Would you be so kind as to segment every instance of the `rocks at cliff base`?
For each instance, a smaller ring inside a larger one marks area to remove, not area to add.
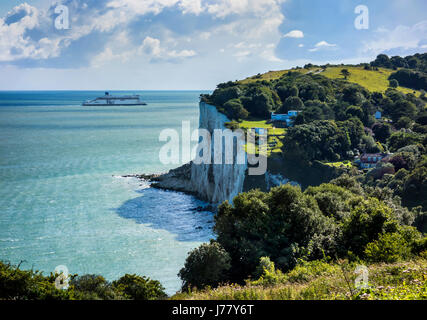
[[[125,175],[121,177],[126,178],[136,178],[141,180],[150,181],[157,181],[155,180],[163,174],[133,174],[131,175]]]

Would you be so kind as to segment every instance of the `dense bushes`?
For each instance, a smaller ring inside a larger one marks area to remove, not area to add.
[[[82,275],[84,276],[71,275],[68,289],[60,290],[55,287],[55,280],[57,275],[51,274],[45,277],[41,272],[30,270],[21,270],[19,266],[13,266],[0,261],[0,299],[15,300],[104,300],[119,299],[148,300],[165,298],[164,289],[159,282],[151,279],[134,275],[126,275],[118,280],[111,283],[107,281],[100,275]]]
[[[72,289],[68,290],[58,290],[55,286],[55,275],[43,276],[41,272],[30,270],[21,270],[19,266],[14,266],[0,261],[0,300],[4,299],[9,300],[66,300],[75,298],[79,296]]]
[[[371,62],[371,66],[378,67],[382,67],[391,69],[404,68],[408,68],[413,70],[417,70],[422,72],[427,73],[427,53],[422,54],[417,54],[410,56],[404,57],[394,56],[390,58],[387,55],[383,54],[378,55],[375,61]]]
[[[381,189],[370,190],[367,194],[354,178],[342,177],[331,183],[309,188],[302,193],[301,188],[288,185],[273,188],[267,193],[255,190],[239,194],[233,201],[233,206],[226,202],[220,206],[216,217],[214,230],[217,234],[217,242],[229,255],[231,266],[226,268],[229,278],[222,281],[240,282],[250,277],[258,279],[251,284],[274,284],[287,280],[282,271],[293,269],[301,259],[308,261],[329,257],[336,258],[355,258],[389,262],[405,259],[419,251],[421,235],[416,229],[407,225],[415,220],[416,214],[402,207]],[[189,257],[181,273],[195,277],[206,272],[206,254],[200,254],[207,249],[201,246],[200,251],[195,250]],[[211,268],[224,275],[221,265],[212,262]],[[209,283],[213,286],[221,282],[217,280]],[[227,256],[221,251],[221,257]]]
[[[371,149],[378,149],[374,141],[365,135],[362,123],[357,118],[353,118],[343,122],[327,121],[314,121],[310,123],[289,128],[284,140],[283,154],[285,157],[308,161],[319,160],[337,161],[344,159],[351,159],[349,152],[355,148],[366,149],[367,152]]]
[[[149,300],[162,299],[167,297],[162,286],[159,281],[149,279],[149,278],[126,274],[118,280],[112,282],[112,286],[116,292],[118,292],[123,298],[133,300]]]
[[[386,262],[390,263],[395,262],[401,260],[410,256],[410,248],[404,238],[400,234],[396,233],[387,233],[379,236],[379,239],[367,244],[365,251],[365,255],[368,260],[374,262]]]
[[[294,265],[297,257],[304,254],[304,249],[311,245],[312,249],[309,256],[322,257],[322,248],[327,251],[332,249],[334,244],[330,241],[335,231],[334,225],[330,219],[322,214],[312,197],[303,194],[299,188],[288,186],[273,188],[268,194],[255,190],[240,194],[234,200],[234,207],[226,202],[219,208],[214,229],[218,236],[217,240],[231,256],[233,279],[241,280],[255,271],[261,256],[268,256],[281,268],[288,268]]]
[[[417,90],[426,90],[427,88],[427,76],[425,73],[413,71],[406,69],[402,69],[389,76],[390,82],[395,81],[402,86],[403,86]]]

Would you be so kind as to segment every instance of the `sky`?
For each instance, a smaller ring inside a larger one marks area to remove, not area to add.
[[[280,70],[311,63],[317,64],[336,63],[358,63],[372,61],[380,53],[405,56],[410,54],[427,52],[427,1],[423,0],[170,0],[1,0],[0,5],[0,90],[213,90],[218,83],[240,79],[271,70]]]

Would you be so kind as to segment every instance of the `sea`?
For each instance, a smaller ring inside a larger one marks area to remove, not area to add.
[[[213,212],[195,210],[207,204],[190,195],[151,188],[148,183],[125,175],[163,173],[180,164],[163,164],[159,159],[159,151],[166,143],[158,140],[163,129],[174,129],[181,133],[182,121],[189,121],[192,129],[197,129],[199,119],[198,96],[209,91],[113,91],[109,94],[140,94],[147,106],[82,106],[82,101],[104,95],[102,91],[28,91],[12,92],[0,91],[0,261],[20,264],[21,269],[39,270],[48,276],[58,266],[65,266],[71,274],[99,274],[110,282],[126,274],[136,274],[160,281],[170,295],[180,289],[181,281],[177,275],[190,251],[213,238]]]

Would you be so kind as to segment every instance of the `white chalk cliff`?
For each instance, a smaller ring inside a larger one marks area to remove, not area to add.
[[[232,202],[233,198],[239,193],[243,191],[243,187],[246,174],[247,166],[246,162],[241,165],[236,159],[237,155],[233,154],[233,164],[196,164],[192,162],[176,169],[174,169],[156,179],[157,182],[153,186],[161,188],[187,192],[191,193],[204,200],[215,204],[219,204],[226,200]],[[215,106],[200,102],[200,109],[199,128],[208,130],[211,134],[212,138],[211,149],[212,159],[214,156],[214,146],[215,142],[213,133],[215,129],[226,129],[225,123],[230,121],[225,115],[219,112]]]

